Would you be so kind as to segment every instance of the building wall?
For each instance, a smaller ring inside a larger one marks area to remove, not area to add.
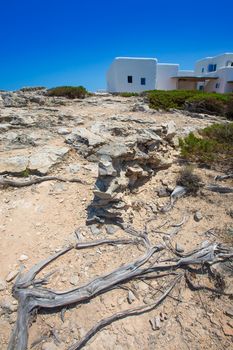
[[[226,83],[233,80],[233,53],[227,53],[213,57],[208,57],[196,62],[195,69],[194,71],[185,71],[179,70],[179,64],[158,64],[156,58],[141,58],[119,57],[114,60],[107,73],[107,92],[141,92],[147,90],[152,90],[156,89],[161,90],[168,90],[183,89],[187,90],[199,88],[203,85],[206,92],[216,92],[220,93],[233,92],[233,83]],[[194,76],[215,77],[218,79],[197,83],[185,81],[181,81],[177,84],[177,79],[172,78],[182,76]],[[216,65],[216,71],[210,72],[208,70],[208,66],[210,65]],[[133,80],[131,84],[128,81],[128,76],[132,76]],[[145,78],[146,84],[144,85],[141,84],[141,78]]]
[[[203,59],[196,62],[195,69],[195,74],[198,75],[209,74],[208,69],[209,64],[216,64],[217,66],[217,70],[221,69],[221,68],[225,67],[230,64],[233,63],[233,54],[231,53],[226,53],[221,55],[213,57],[208,57]],[[204,67],[204,72],[202,72],[202,70]]]
[[[196,90],[197,88],[197,83],[193,81],[191,81],[179,80],[178,84],[177,85],[177,89],[180,90]]]
[[[156,85],[156,73],[157,61],[156,59],[138,58],[116,58],[113,62],[107,74],[107,90],[110,92],[141,92],[147,90],[154,90]],[[132,83],[128,83],[128,76],[132,76],[133,81]],[[141,78],[145,78],[145,85],[141,85]]]
[[[157,64],[157,72],[156,89],[161,90],[176,90],[177,88],[177,80],[172,78],[173,77],[177,76],[179,68],[179,65],[177,64]]]

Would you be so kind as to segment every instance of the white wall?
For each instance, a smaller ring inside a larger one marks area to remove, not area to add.
[[[233,62],[233,53],[226,53],[213,57],[208,57],[203,59],[196,62],[195,69],[195,74],[199,75],[208,74],[209,74],[208,69],[208,65],[211,64],[216,64],[217,66],[217,70],[222,69],[220,68],[226,67],[227,63]],[[202,72],[202,68],[204,68],[204,72]]]
[[[147,90],[154,90],[156,85],[156,72],[157,60],[153,58],[154,59],[144,58],[115,58],[107,74],[107,91],[112,92],[141,92]],[[133,76],[133,83],[128,83],[128,76]],[[141,85],[141,78],[146,78],[146,85]]]
[[[157,64],[157,74],[156,89],[161,90],[175,90],[177,87],[177,80],[172,78],[173,77],[177,76],[179,68],[179,65],[177,64]]]
[[[208,57],[196,62],[195,71],[179,70],[179,64],[158,64],[156,58],[137,58],[123,57],[115,58],[107,73],[107,92],[141,92],[147,90],[152,90],[156,89],[163,90],[173,90],[182,88],[187,89],[199,88],[200,85],[205,85],[205,91],[210,92],[215,92],[224,93],[233,91],[233,84],[226,83],[229,81],[233,81],[233,67],[230,66],[233,61],[233,53],[227,53],[213,57]],[[177,80],[171,77],[193,76],[216,77],[216,80],[209,80],[204,83],[180,82],[178,85]],[[208,72],[208,68],[209,64],[217,64],[216,71],[212,72]],[[133,76],[133,82],[128,84],[128,76]],[[141,84],[141,78],[146,78],[146,85]],[[202,68],[204,68],[204,72],[202,72]]]

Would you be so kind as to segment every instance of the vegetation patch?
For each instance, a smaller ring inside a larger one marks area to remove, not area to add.
[[[140,96],[140,94],[135,92],[124,92],[120,93],[115,94],[122,97],[131,97]]]
[[[88,91],[82,86],[76,86],[78,87],[70,86],[60,86],[62,87],[57,87],[49,89],[47,93],[49,97],[50,96],[59,97],[63,97],[71,99],[79,98],[82,99],[86,97],[88,93]]]
[[[214,124],[199,131],[198,137],[192,133],[191,133],[183,139],[179,138],[179,143],[181,150],[181,157],[189,161],[193,161],[210,165],[217,164],[221,164],[222,166],[230,168],[233,164],[233,123],[223,123],[221,124]]]
[[[202,186],[201,178],[196,174],[194,173],[193,168],[194,167],[188,166],[184,168],[183,168],[180,173],[177,179],[177,185],[185,187],[187,189],[187,193],[189,194],[196,195],[198,191]]]
[[[155,90],[147,92],[148,101],[150,108],[157,109],[167,110],[174,109],[180,109],[187,110],[191,112],[211,114],[225,116],[230,119],[233,119],[233,94],[206,93],[202,91],[194,90],[177,90],[167,91]]]

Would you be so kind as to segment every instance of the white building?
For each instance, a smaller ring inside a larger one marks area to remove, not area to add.
[[[117,57],[112,63],[107,74],[107,92],[141,92],[147,90],[151,90],[155,89],[156,81],[157,59],[153,58],[143,58]]]
[[[195,70],[179,70],[179,64],[174,64],[158,63],[156,58],[141,58],[119,57],[114,60],[107,73],[107,91],[112,93],[117,92],[139,92],[156,89],[161,90],[193,90],[198,89],[210,92],[218,92],[220,93],[233,92],[233,53],[226,53],[218,56],[205,58],[196,62]]]

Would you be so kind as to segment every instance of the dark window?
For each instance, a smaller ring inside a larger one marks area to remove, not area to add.
[[[133,77],[132,76],[128,76],[128,83],[132,83],[133,81]]]
[[[141,85],[146,85],[146,78],[141,78]]]
[[[212,72],[216,71],[217,67],[217,65],[215,64],[209,64],[208,68],[208,72]]]
[[[204,72],[204,68],[202,68],[202,74]]]
[[[216,83],[216,89],[220,88],[220,83]]]
[[[204,85],[200,85],[199,88],[200,91],[204,91]]]

